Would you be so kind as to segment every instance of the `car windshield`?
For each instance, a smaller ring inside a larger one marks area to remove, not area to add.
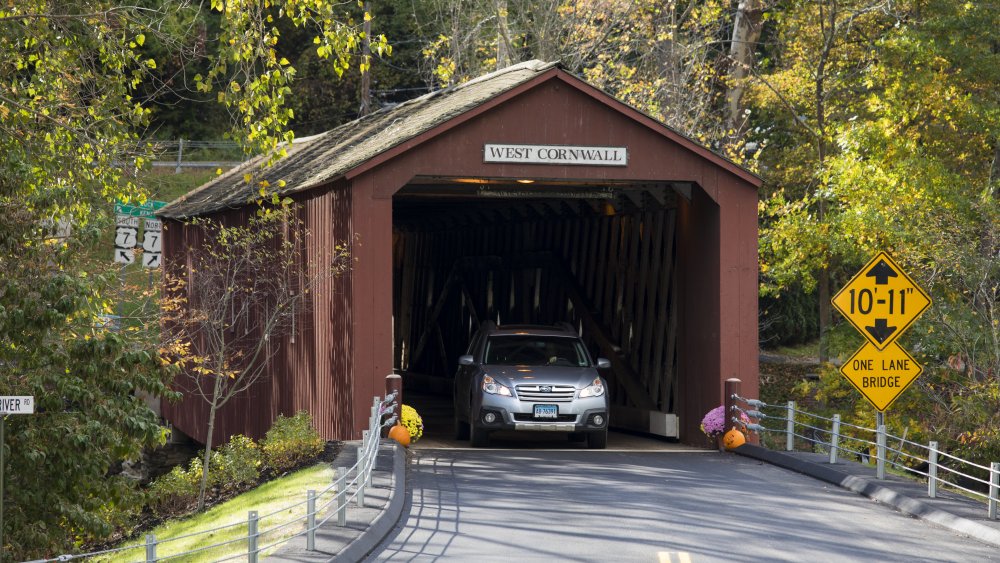
[[[486,364],[499,365],[520,365],[535,366],[554,365],[570,367],[589,367],[588,357],[580,340],[572,337],[528,335],[497,335],[489,338],[484,355]]]

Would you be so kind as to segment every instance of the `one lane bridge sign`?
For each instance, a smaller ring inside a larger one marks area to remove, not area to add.
[[[881,252],[863,268],[832,298],[832,303],[877,350],[884,350],[900,336],[931,304],[931,299],[885,252]]]
[[[879,350],[868,341],[840,367],[840,371],[878,411],[885,411],[922,372],[922,367],[902,348],[896,343],[892,343],[883,350]]]

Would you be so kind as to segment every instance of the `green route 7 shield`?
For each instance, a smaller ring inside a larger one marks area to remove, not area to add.
[[[862,268],[832,299],[833,306],[844,315],[867,340],[879,350],[883,350],[898,338],[931,304],[931,298],[884,252],[880,252],[875,258]]]

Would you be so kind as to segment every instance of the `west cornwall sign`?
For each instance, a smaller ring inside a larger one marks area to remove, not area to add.
[[[566,165],[619,166],[626,166],[628,159],[628,147],[577,146],[563,145],[491,144],[487,142],[484,146],[484,163],[512,163]]]

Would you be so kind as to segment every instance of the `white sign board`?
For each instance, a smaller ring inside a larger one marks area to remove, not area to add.
[[[116,214],[114,261],[119,264],[128,265],[134,263],[136,258],[136,252],[139,242],[140,221],[143,229],[141,242],[142,252],[142,265],[147,268],[159,268],[162,261],[162,221],[151,218],[140,218],[140,216],[124,214]]]
[[[628,151],[626,147],[551,145],[495,144],[484,144],[484,163],[512,163],[562,165],[621,166],[628,166]]]
[[[135,259],[134,250],[137,240],[139,221],[139,217],[132,217],[128,215],[118,214],[116,220],[114,262],[127,265],[133,263]]]
[[[144,224],[144,233],[142,246],[144,251],[142,257],[143,266],[147,268],[158,268],[161,263],[162,241],[162,222],[154,219],[145,219]]]
[[[34,413],[34,403],[33,396],[0,396],[0,414],[4,415],[11,414],[30,414]]]

